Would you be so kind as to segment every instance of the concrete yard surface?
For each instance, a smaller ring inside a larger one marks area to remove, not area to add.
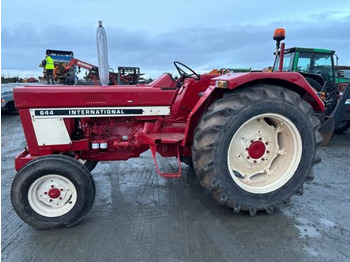
[[[279,206],[272,216],[260,211],[254,218],[243,212],[236,215],[231,209],[217,204],[201,188],[192,169],[184,164],[182,177],[178,179],[165,179],[157,175],[150,153],[141,154],[141,158],[120,162],[101,162],[92,173],[96,183],[96,197],[94,205],[84,220],[75,227],[55,230],[37,230],[24,223],[16,214],[11,204],[10,191],[12,180],[15,174],[14,159],[26,145],[19,116],[2,115],[1,160],[1,228],[2,232],[1,247],[3,261],[148,261],[156,262],[171,261],[274,261],[350,261],[350,170],[349,166],[350,152],[350,133],[334,136],[330,144],[319,149],[323,161],[315,167],[315,180],[305,185],[304,196],[293,196],[289,207]],[[162,170],[177,170],[175,158],[166,159],[159,159]]]

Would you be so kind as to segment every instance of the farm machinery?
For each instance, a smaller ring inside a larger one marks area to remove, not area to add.
[[[137,67],[118,67],[118,73],[115,73],[110,67],[109,72],[109,85],[135,85],[139,83],[140,77],[140,69]],[[72,58],[61,73],[63,75],[67,75],[73,68],[78,67],[78,71],[82,68],[88,70],[88,72],[84,78],[86,80],[76,83],[80,85],[87,84],[99,85],[99,76],[98,67],[89,63],[83,61],[75,58]]]
[[[74,58],[74,55],[72,51],[68,51],[47,49],[45,54],[49,54],[52,58],[54,62],[55,67],[53,72],[54,76],[55,82],[61,84],[68,84],[72,85],[76,82],[80,85],[84,84],[95,85],[99,85],[99,78],[98,67],[94,65],[84,61]],[[119,66],[117,74],[110,67],[109,72],[109,85],[135,85],[142,81],[140,70],[141,69],[137,67],[123,66]],[[80,72],[81,68],[86,69],[87,73],[83,81],[76,81],[75,78],[77,72]],[[38,66],[44,67],[42,79],[46,79],[46,71],[43,62]],[[74,81],[66,81],[71,78]]]
[[[341,67],[337,65],[338,58],[335,54],[335,51],[326,49],[296,47],[285,49],[283,42],[280,50],[277,48],[273,71],[298,72],[303,75],[308,82],[314,89],[322,99],[325,104],[325,112],[320,117],[322,124],[320,131],[323,137],[323,144],[326,145],[329,143],[333,133],[341,133],[350,128],[350,109],[346,101],[350,100],[350,91],[347,89],[350,79],[345,77],[345,70],[350,67],[343,66]]]
[[[63,74],[63,71],[65,71],[65,68],[69,63],[74,56],[74,55],[73,51],[56,50],[50,49],[46,49],[46,54],[50,55],[53,60],[54,64],[54,69],[53,73],[54,77],[56,83],[63,83],[65,82],[66,74]],[[45,81],[46,77],[45,60],[43,60],[39,65],[39,67],[43,67],[43,74],[42,81]],[[75,72],[76,71],[72,70],[72,76],[74,77]]]
[[[123,85],[103,86],[36,86],[15,87],[14,92],[15,100],[20,116],[28,146],[15,158],[15,167],[18,172],[13,180],[11,198],[16,212],[27,224],[40,229],[73,226],[83,219],[93,204],[95,196],[95,186],[91,171],[99,161],[121,161],[139,157],[141,153],[150,150],[154,161],[156,172],[164,178],[178,178],[181,174],[181,161],[192,166],[201,184],[216,201],[233,209],[235,213],[242,211],[254,216],[260,209],[271,215],[279,203],[288,203],[293,194],[303,194],[303,183],[313,179],[313,166],[321,160],[316,152],[323,139],[318,131],[320,123],[314,112],[324,112],[324,105],[303,76],[295,72],[247,72],[220,74],[199,74],[185,64],[175,61],[174,65],[179,75],[176,80],[170,73],[165,73],[149,84],[130,85],[126,89]],[[178,169],[171,172],[158,169],[157,154],[166,157],[177,157]]]

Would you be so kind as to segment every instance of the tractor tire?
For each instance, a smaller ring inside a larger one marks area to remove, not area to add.
[[[320,92],[322,89],[322,85],[320,83],[313,79],[309,77],[305,77],[305,78],[307,81],[311,86],[312,87],[318,92]]]
[[[343,120],[340,124],[339,127],[334,130],[334,133],[339,134],[341,134],[348,130],[350,127],[350,121]]]
[[[281,87],[269,85],[262,85],[226,93],[221,99],[214,102],[202,117],[195,131],[192,153],[194,169],[202,185],[215,200],[222,204],[233,208],[234,212],[248,211],[252,217],[260,210],[266,210],[267,214],[272,214],[275,207],[281,203],[289,203],[290,197],[294,194],[302,195],[304,182],[313,180],[313,165],[321,161],[315,150],[321,144],[322,138],[318,131],[320,123],[313,113],[311,106],[299,97],[297,93]]]
[[[7,103],[5,107],[5,112],[10,115],[13,115],[18,114],[18,111],[16,107],[15,106],[14,101],[11,101]]]
[[[193,168],[193,164],[192,157],[188,156],[181,156],[180,159],[180,161],[184,163],[190,167]]]
[[[99,161],[93,160],[86,160],[78,158],[76,158],[76,156],[72,153],[69,153],[64,155],[67,155],[75,159],[80,163],[86,167],[90,172],[93,171],[96,166],[97,166],[98,162]]]
[[[60,155],[50,155],[37,158],[30,162],[17,173],[13,181],[11,191],[11,200],[16,213],[28,224],[38,229],[49,229],[61,227],[72,227],[82,220],[92,207],[95,196],[95,186],[94,181],[89,171],[75,159],[68,156]]]
[[[94,160],[84,160],[78,159],[78,161],[86,167],[90,172],[94,170],[94,169],[98,163],[98,161]]]

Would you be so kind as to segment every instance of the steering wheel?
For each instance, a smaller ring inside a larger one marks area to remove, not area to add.
[[[176,68],[180,75],[180,77],[182,80],[186,78],[192,78],[196,80],[200,80],[200,75],[195,72],[194,70],[180,62],[176,61],[175,60],[174,64]]]

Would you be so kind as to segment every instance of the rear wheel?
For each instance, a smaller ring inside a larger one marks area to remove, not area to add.
[[[196,131],[192,151],[193,161],[195,170],[202,184],[216,200],[223,204],[234,208],[234,211],[248,210],[252,216],[259,210],[265,210],[271,214],[275,206],[282,202],[288,202],[292,194],[301,194],[303,190],[303,182],[313,179],[312,166],[320,160],[315,151],[322,139],[318,132],[319,121],[313,114],[311,106],[300,98],[298,94],[277,86],[261,86],[228,93],[221,99],[213,103],[201,120]]]
[[[51,155],[37,158],[25,166],[18,172],[13,181],[11,191],[11,198],[14,208],[17,213],[25,222],[34,227],[40,229],[45,229],[61,227],[70,227],[80,222],[90,209],[94,201],[95,193],[95,187],[93,179],[88,170],[74,159],[70,157],[62,155]]]
[[[193,164],[192,157],[190,156],[181,156],[180,159],[180,161],[184,163],[190,167],[193,168]]]

